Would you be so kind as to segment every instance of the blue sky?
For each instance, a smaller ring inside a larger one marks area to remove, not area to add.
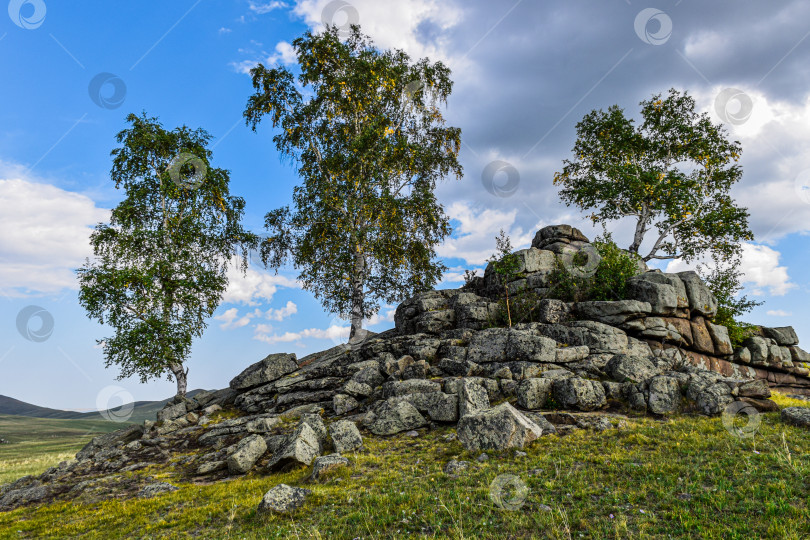
[[[272,145],[269,125],[251,133],[240,117],[252,88],[246,72],[254,63],[287,64],[291,59],[289,43],[308,28],[318,30],[325,16],[338,25],[355,19],[380,47],[401,47],[412,56],[445,61],[452,69],[456,87],[444,115],[462,130],[464,179],[447,181],[437,191],[457,230],[439,250],[450,270],[441,287],[456,287],[465,268],[479,268],[494,248],[494,237],[501,227],[509,231],[516,246],[527,247],[536,229],[551,223],[571,222],[593,237],[595,232],[576,211],[561,204],[550,180],[574,144],[574,124],[590,110],[618,104],[634,115],[641,100],[672,87],[689,90],[716,121],[723,121],[743,146],[744,179],[733,193],[750,211],[756,242],[745,247],[746,293],[766,302],[747,318],[763,325],[795,325],[801,339],[810,341],[808,297],[808,224],[810,220],[810,102],[809,98],[810,8],[799,1],[780,3],[778,9],[768,2],[651,2],[590,0],[579,2],[413,0],[392,2],[307,0],[296,2],[185,0],[64,3],[50,0],[11,0],[7,15],[0,10],[0,157],[0,394],[51,407],[92,409],[113,384],[120,399],[161,399],[175,392],[171,381],[116,380],[116,368],[105,369],[95,341],[110,332],[88,319],[77,301],[74,269],[88,256],[87,235],[121,198],[109,179],[110,154],[127,113],[145,111],[170,128],[184,124],[207,129],[214,137],[214,164],[231,171],[232,192],[247,199],[245,226],[260,233],[264,212],[289,203],[296,177],[289,163],[281,163]],[[310,294],[297,287],[294,269],[284,269],[277,275],[253,266],[245,279],[236,275],[204,338],[195,343],[189,366],[189,387],[223,388],[234,374],[271,352],[290,351],[302,356],[342,341],[347,324],[324,312]],[[518,189],[508,197],[495,195],[482,183],[482,172],[494,159],[511,163],[519,173]],[[52,333],[37,339],[38,316],[18,328],[18,314],[30,305],[41,307],[53,321]],[[392,307],[384,308],[369,328],[379,331],[392,326]],[[630,244],[630,223],[617,223],[611,228],[618,242]]]

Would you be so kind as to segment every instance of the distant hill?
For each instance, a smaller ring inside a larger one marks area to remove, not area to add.
[[[10,415],[49,419],[96,420],[107,420],[101,413],[96,411],[88,412],[80,412],[60,410],[42,407],[28,403],[6,396],[0,395],[0,415]],[[128,421],[132,423],[139,423],[146,419],[154,420],[156,414],[171,398],[160,401],[136,401],[133,406],[132,413]],[[187,396],[191,397],[204,390],[199,389],[188,392]],[[122,407],[111,409],[113,415]]]

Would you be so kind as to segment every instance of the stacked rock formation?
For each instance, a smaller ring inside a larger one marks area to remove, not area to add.
[[[492,326],[499,308],[497,298],[504,286],[491,268],[460,289],[427,291],[405,301],[396,309],[394,329],[299,359],[293,354],[275,353],[239,372],[226,389],[171,401],[155,421],[96,438],[77,454],[77,460],[0,488],[0,509],[56,498],[83,498],[103,495],[122,474],[156,463],[171,463],[189,476],[219,478],[255,471],[271,472],[294,466],[311,466],[313,481],[333,468],[350,465],[343,455],[362,448],[364,435],[386,436],[426,427],[455,424],[459,441],[469,451],[523,447],[539,437],[576,428],[606,429],[612,426],[616,417],[595,411],[646,413],[659,416],[691,411],[716,416],[734,402],[763,411],[779,410],[769,398],[772,386],[794,393],[810,394],[806,354],[791,328],[765,328],[734,350],[725,327],[711,323],[718,305],[695,272],[667,273],[645,270],[629,282],[630,298],[622,301],[569,303],[545,297],[536,306],[538,322],[516,324],[510,328]],[[571,256],[588,248],[588,239],[573,227],[562,225],[541,229],[529,249],[516,251],[521,264],[516,278],[505,286],[542,295],[550,293],[550,277],[560,260],[569,264]],[[275,498],[270,492],[261,510],[281,508],[291,488],[279,486]],[[130,486],[133,494],[160,492],[166,486]],[[175,460],[175,451],[186,455]]]

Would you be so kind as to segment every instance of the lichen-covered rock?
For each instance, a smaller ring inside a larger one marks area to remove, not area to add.
[[[144,432],[142,426],[138,425],[134,425],[117,430],[109,433],[96,436],[79,451],[76,455],[76,460],[81,460],[89,458],[95,454],[105,449],[124,445],[130,442],[141,438]]]
[[[619,382],[626,382],[628,381],[637,383],[645,381],[661,373],[660,371],[649,359],[642,357],[619,354],[613,357],[605,366],[605,370],[612,380]]]
[[[156,496],[160,494],[176,491],[180,488],[165,482],[155,482],[157,483],[152,483],[145,486],[139,491],[137,495],[138,497],[147,498]]]
[[[394,398],[390,398],[379,405],[373,412],[374,416],[367,428],[376,435],[386,436],[418,428],[427,424],[427,420],[421,415],[414,405],[404,400],[397,400]]]
[[[460,419],[457,428],[458,437],[463,446],[469,451],[488,450],[486,449],[499,450],[510,448],[522,448],[538,438],[542,435],[542,429],[516,409],[506,402],[495,407],[464,416]]]
[[[383,396],[386,398],[418,393],[437,392],[441,392],[441,383],[423,379],[410,379],[403,381],[392,381],[386,382],[383,386]]]
[[[265,493],[257,509],[259,513],[271,512],[282,513],[286,513],[301,507],[306,502],[306,497],[310,495],[312,491],[305,489],[292,487],[285,484],[279,484]]]
[[[799,341],[798,337],[793,327],[789,326],[783,327],[761,327],[762,332],[765,337],[772,339],[780,346],[793,346],[798,345]]]
[[[462,472],[468,469],[470,464],[468,461],[464,461],[450,460],[446,465],[444,469],[444,473],[453,476],[457,475]]]
[[[622,300],[618,301],[595,301],[579,302],[574,305],[574,309],[576,314],[586,319],[592,320],[611,325],[620,325],[631,319],[637,319],[649,315],[652,311],[652,306],[647,302],[643,302],[636,300]]]
[[[465,415],[473,414],[490,407],[489,399],[486,391],[480,384],[469,378],[461,379],[458,395],[458,408],[459,416],[463,418]]]
[[[554,381],[546,378],[531,378],[521,381],[516,390],[517,402],[518,406],[525,409],[538,409],[543,408],[551,396]]]
[[[679,306],[678,292],[675,286],[656,278],[661,275],[654,272],[648,272],[631,277],[628,281],[627,286],[628,295],[633,299],[650,305],[652,314],[669,316],[676,313]]]
[[[741,384],[737,389],[737,395],[741,397],[758,398],[763,399],[771,397],[771,391],[765,379],[755,379],[757,380],[748,381]]]
[[[677,411],[679,407],[681,399],[680,387],[677,379],[663,375],[658,375],[649,380],[647,404],[649,411],[654,414],[661,415],[671,414]]]
[[[341,420],[330,425],[329,429],[335,452],[340,453],[357,450],[362,447],[363,443],[362,437],[355,423],[347,420]]]
[[[333,398],[332,406],[335,414],[339,416],[344,414],[357,408],[360,406],[359,402],[354,398],[345,394],[336,394]]]
[[[606,399],[603,387],[599,381],[595,381],[584,379],[577,377],[555,380],[553,386],[553,393],[555,401],[563,408],[574,408],[584,411],[590,411],[603,407],[606,403]]]
[[[801,427],[810,428],[810,408],[806,407],[789,407],[781,410],[781,417],[784,422]]]
[[[717,314],[717,302],[715,297],[695,271],[685,271],[677,274],[685,286],[689,304],[689,308],[694,315],[700,315],[711,319]]]
[[[176,404],[168,404],[157,413],[157,420],[160,421],[173,420],[185,416],[187,412],[186,402],[181,402]]]
[[[707,387],[698,393],[695,401],[698,408],[703,414],[710,416],[714,416],[722,413],[726,406],[734,401],[729,386],[723,383],[718,382]]]
[[[338,454],[332,454],[330,455],[317,457],[313,463],[313,469],[310,477],[314,480],[319,480],[328,473],[339,468],[349,466],[349,461],[347,458],[343,457]]]
[[[266,443],[262,435],[254,434],[243,439],[237,444],[236,449],[227,459],[226,463],[230,474],[243,474],[248,472],[254,465],[259,458],[264,454],[267,449]]]
[[[320,443],[317,435],[310,425],[303,421],[298,427],[287,439],[280,449],[275,452],[270,459],[267,466],[268,470],[273,470],[290,464],[309,465],[319,454]]]
[[[233,379],[231,381],[229,385],[231,389],[238,390],[245,390],[272,382],[298,369],[298,365],[295,354],[278,353],[276,354],[271,354],[261,361],[248,367]]]

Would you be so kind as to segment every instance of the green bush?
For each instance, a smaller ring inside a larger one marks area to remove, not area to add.
[[[755,335],[759,329],[758,326],[736,320],[734,310],[726,306],[718,305],[717,313],[713,320],[714,324],[725,326],[728,330],[730,340],[734,348],[741,347],[744,341],[749,337]]]
[[[558,259],[557,268],[550,276],[551,286],[551,296],[565,301],[610,300],[621,300],[627,298],[627,282],[629,278],[639,273],[638,259],[634,256],[618,247],[607,234],[606,239],[596,241],[592,243],[601,259],[593,275],[580,276],[581,272],[573,272]],[[587,261],[587,256],[581,251],[573,257],[572,262],[575,268],[583,268]]]

